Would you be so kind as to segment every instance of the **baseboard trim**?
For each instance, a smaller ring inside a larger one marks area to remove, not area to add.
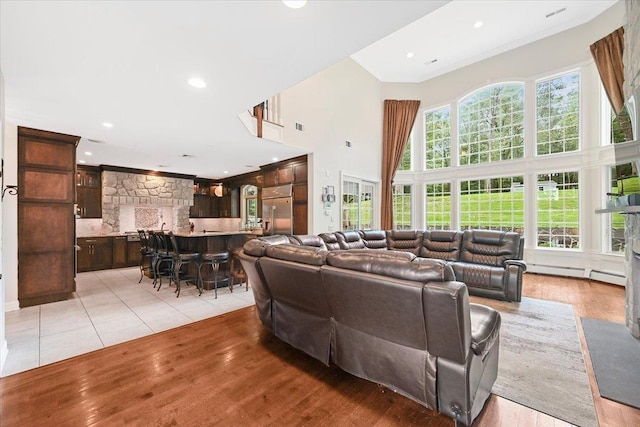
[[[18,301],[14,301],[12,302],[5,302],[4,309],[5,312],[19,310],[20,306]]]
[[[600,281],[601,282],[623,286],[627,285],[625,276],[615,272],[601,271],[575,267],[562,267],[537,264],[527,264],[527,271],[533,273],[545,274],[568,277],[583,278]]]

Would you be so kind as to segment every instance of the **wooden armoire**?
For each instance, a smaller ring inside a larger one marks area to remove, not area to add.
[[[67,299],[75,289],[75,180],[76,148],[80,137],[22,127],[18,127],[18,297],[20,306],[24,307]]]

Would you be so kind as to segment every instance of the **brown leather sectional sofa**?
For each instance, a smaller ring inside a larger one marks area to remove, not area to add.
[[[398,231],[368,230],[364,231],[348,231],[332,233],[324,233],[319,235],[291,236],[291,242],[320,247],[330,250],[369,249],[405,251],[422,258],[441,259],[452,265],[457,281],[465,282],[470,294],[494,299],[510,301],[521,301],[522,283],[522,275],[526,268],[526,263],[522,260],[524,240],[518,233],[489,230],[442,231]]]
[[[251,283],[258,314],[264,326],[282,340],[328,365],[332,362],[353,375],[381,384],[430,408],[446,414],[462,425],[470,425],[482,410],[497,376],[499,344],[500,314],[491,308],[469,302],[467,286],[456,280],[455,265],[443,259],[429,259],[417,255],[430,248],[424,246],[424,233],[411,235],[397,232],[357,232],[359,239],[350,232],[313,236],[268,236],[247,242],[239,256]],[[455,252],[455,243],[437,244],[437,253]],[[488,237],[474,243],[485,245]]]

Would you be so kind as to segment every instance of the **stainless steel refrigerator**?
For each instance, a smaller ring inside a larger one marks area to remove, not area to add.
[[[262,191],[262,217],[264,232],[266,234],[277,234],[290,235],[293,233],[292,212],[292,184],[274,187],[264,188]]]

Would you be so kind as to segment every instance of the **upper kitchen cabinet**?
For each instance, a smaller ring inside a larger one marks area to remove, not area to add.
[[[75,289],[75,222],[74,217],[76,157],[76,147],[80,137],[21,127],[18,127],[18,299],[21,307],[29,306],[67,299]]]
[[[217,216],[216,202],[213,197],[212,182],[208,180],[198,179],[194,181],[194,201],[193,206],[190,207],[190,218],[207,218]]]
[[[101,172],[100,168],[78,165],[76,173],[76,192],[77,214],[83,218],[102,218],[102,191]]]

